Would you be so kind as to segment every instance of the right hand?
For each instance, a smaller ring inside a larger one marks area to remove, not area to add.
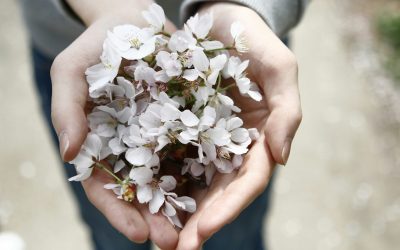
[[[112,3],[108,1],[100,1],[91,9],[83,10],[94,5],[89,5],[87,1],[81,1],[74,7],[74,1],[70,0],[70,4],[75,11],[82,19],[88,27],[73,43],[58,55],[54,61],[51,69],[52,89],[52,121],[60,141],[60,152],[64,161],[71,161],[79,152],[88,132],[86,117],[84,109],[87,101],[88,91],[88,85],[85,78],[85,71],[88,67],[98,63],[102,51],[102,47],[107,31],[116,25],[130,23],[143,28],[146,24],[140,12],[148,8],[150,1],[116,1]],[[117,199],[113,193],[103,188],[104,184],[112,182],[109,176],[99,171],[94,171],[91,177],[82,183],[88,198],[104,215],[114,227],[132,241],[139,243],[144,242],[148,239],[152,240],[157,246],[163,249],[175,249],[178,239],[178,234],[174,228],[162,214],[151,215],[146,205],[136,205]],[[169,32],[173,32],[176,28],[168,21],[165,28]],[[115,6],[122,2],[121,7]]]

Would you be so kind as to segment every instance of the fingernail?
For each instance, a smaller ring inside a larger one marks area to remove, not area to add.
[[[282,150],[282,155],[283,163],[285,166],[287,162],[290,154],[292,139],[287,139]]]
[[[65,155],[69,147],[69,141],[67,133],[64,131],[60,133],[59,136],[60,153],[62,157],[62,159],[65,159]]]

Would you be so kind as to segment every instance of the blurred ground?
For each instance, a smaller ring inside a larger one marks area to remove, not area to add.
[[[330,249],[359,250],[380,249],[391,250],[400,244],[398,236],[400,229],[400,162],[395,156],[400,154],[399,139],[396,132],[396,123],[386,124],[386,118],[392,106],[383,104],[382,96],[375,93],[377,89],[369,84],[370,76],[355,68],[361,57],[352,57],[342,33],[344,24],[351,26],[352,19],[348,19],[336,0],[315,0],[309,9],[305,18],[294,34],[293,46],[300,64],[300,81],[304,115],[304,119],[293,147],[292,156],[287,166],[279,169],[276,180],[274,203],[268,225],[268,239],[271,249],[288,250]],[[27,243],[29,250],[50,250],[89,249],[88,235],[84,226],[80,223],[76,209],[40,114],[31,81],[31,72],[25,34],[15,0],[2,0],[0,4],[1,33],[0,46],[0,74],[2,78],[0,85],[0,224],[3,230],[10,230],[19,233]]]

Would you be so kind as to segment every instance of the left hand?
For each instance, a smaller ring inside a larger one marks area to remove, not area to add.
[[[290,151],[291,143],[302,118],[298,86],[297,65],[294,55],[290,51],[270,29],[257,13],[244,6],[228,3],[213,3],[204,6],[201,11],[211,11],[214,15],[214,27],[210,34],[214,39],[219,40],[226,44],[232,44],[232,39],[229,34],[230,26],[234,21],[240,21],[246,28],[245,37],[250,50],[241,59],[250,59],[250,64],[247,70],[250,79],[257,83],[264,94],[262,101],[256,102],[249,98],[241,97],[238,92],[234,90],[229,93],[236,103],[243,111],[238,115],[244,120],[245,127],[255,127],[259,129],[261,135],[247,154],[239,171],[228,174],[216,174],[208,188],[203,190],[194,190],[188,195],[196,199],[198,207],[196,212],[188,218],[184,227],[179,236],[178,249],[199,249],[205,241],[224,226],[232,221],[259,195],[263,192],[267,185],[274,169],[275,163],[286,164]]]

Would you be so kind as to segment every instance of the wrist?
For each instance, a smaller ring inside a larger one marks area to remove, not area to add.
[[[87,27],[98,21],[103,20],[108,20],[116,24],[123,22],[129,22],[134,21],[138,26],[142,21],[144,25],[145,24],[141,14],[142,10],[147,9],[150,4],[155,2],[152,0],[117,0],[113,1],[103,0],[98,0],[95,4],[91,1],[87,0],[66,0],[66,2],[71,8],[80,18]]]

